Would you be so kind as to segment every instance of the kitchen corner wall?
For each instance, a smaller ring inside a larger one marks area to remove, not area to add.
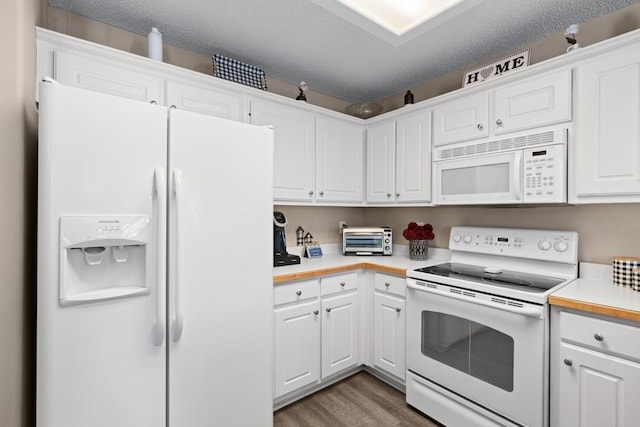
[[[309,232],[321,243],[340,243],[342,238],[337,232],[339,220],[346,220],[350,226],[373,225],[381,225],[393,227],[395,244],[408,244],[401,234],[408,222],[413,221],[433,224],[436,237],[432,243],[432,247],[447,248],[451,227],[458,225],[566,230],[579,232],[579,261],[610,264],[614,256],[622,255],[640,257],[640,204],[604,204],[599,205],[527,207],[424,207],[420,208],[384,207],[348,208],[275,206],[273,210],[281,210],[289,221],[286,230],[288,246],[296,246],[296,230],[299,225]]]
[[[40,23],[41,0],[2,0],[0,19],[0,50],[3,56],[0,71],[0,91],[2,98],[0,105],[0,133],[1,137],[0,168],[0,239],[0,326],[0,425],[8,427],[30,426],[35,424],[35,271],[36,168],[36,151],[37,117],[35,105],[35,25]]]

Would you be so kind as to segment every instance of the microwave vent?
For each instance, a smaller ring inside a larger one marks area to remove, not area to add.
[[[495,140],[486,142],[472,143],[468,145],[446,148],[438,150],[436,160],[443,160],[489,153],[516,149],[520,149],[532,146],[545,145],[563,142],[562,134],[566,135],[566,129],[557,131],[551,130],[535,134],[531,134],[498,140]]]

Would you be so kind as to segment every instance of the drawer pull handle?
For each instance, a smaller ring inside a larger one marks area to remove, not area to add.
[[[326,309],[326,310],[328,313],[331,312],[331,308],[329,307],[327,308]]]
[[[318,315],[319,313],[319,311],[318,310],[314,310],[313,313],[314,315]]]
[[[303,293],[299,290],[297,292],[296,290],[296,295],[299,296]]]
[[[564,360],[564,364],[567,366],[572,366],[573,364],[573,363],[572,359],[565,358]]]
[[[386,288],[390,287],[390,283],[389,282],[385,282],[385,287],[388,287]]]
[[[477,129],[480,130],[484,129],[483,128],[483,125],[480,123],[477,124]]]
[[[340,286],[343,287],[345,287],[345,282],[340,282]]]
[[[401,312],[401,308],[397,308],[395,309],[397,313],[400,313]]]
[[[600,342],[604,341],[604,336],[602,334],[598,333],[597,332],[594,336],[594,337],[596,341],[600,341]]]

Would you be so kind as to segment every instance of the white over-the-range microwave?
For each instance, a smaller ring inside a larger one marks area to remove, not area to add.
[[[567,149],[568,129],[563,128],[534,133],[529,133],[507,138],[481,142],[475,141],[448,145],[434,148],[434,203],[438,205],[485,204],[555,204],[567,202]]]

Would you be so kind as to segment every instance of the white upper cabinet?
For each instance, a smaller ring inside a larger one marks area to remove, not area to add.
[[[396,124],[396,202],[401,203],[427,203],[431,201],[431,142],[430,133],[431,129],[430,120],[431,116],[429,110],[423,110],[403,116],[398,118]]]
[[[430,132],[430,113],[427,109],[401,116],[394,120],[379,123],[367,128],[367,202],[372,203],[397,204],[405,203],[426,204],[431,201],[431,155]]]
[[[436,146],[473,139],[485,137],[489,136],[489,97],[487,92],[482,92],[476,94],[467,96],[435,106],[433,116],[433,145]]]
[[[497,88],[494,92],[494,105],[493,120],[491,125],[495,135],[537,127],[571,120],[571,101],[572,97],[571,74],[571,69],[565,69],[560,71],[545,74]]]
[[[53,78],[63,84],[141,101],[162,104],[164,99],[163,92],[164,80],[140,67],[130,64],[115,62],[85,53],[81,54],[60,50],[53,53],[55,57],[53,64]]]
[[[578,63],[577,68],[577,96],[578,100],[576,138],[573,166],[575,170],[575,194],[571,194],[570,202],[587,203],[640,202],[640,49],[636,43],[622,48],[611,51]]]
[[[272,125],[274,129],[274,201],[292,201],[313,202],[315,194],[315,114],[310,112],[274,102],[251,99],[251,123],[259,125]]]
[[[363,185],[364,175],[363,171],[364,159],[364,127],[360,124],[327,116],[317,115],[316,174],[316,200],[324,202],[363,203],[364,193]]]
[[[170,80],[166,82],[166,104],[172,108],[190,111],[237,121],[243,121],[243,102],[244,96],[240,93],[236,93],[219,89],[214,89],[209,85],[180,81]]]
[[[572,98],[571,71],[568,67],[559,71],[555,71],[528,78],[487,91],[480,92],[458,98],[434,107],[433,134],[433,146],[439,146],[469,140],[501,135],[506,133],[559,123],[571,120],[571,102]]]
[[[395,198],[395,121],[383,122],[367,128],[367,153],[366,160],[367,170],[366,199],[368,203],[381,202],[393,202]]]

